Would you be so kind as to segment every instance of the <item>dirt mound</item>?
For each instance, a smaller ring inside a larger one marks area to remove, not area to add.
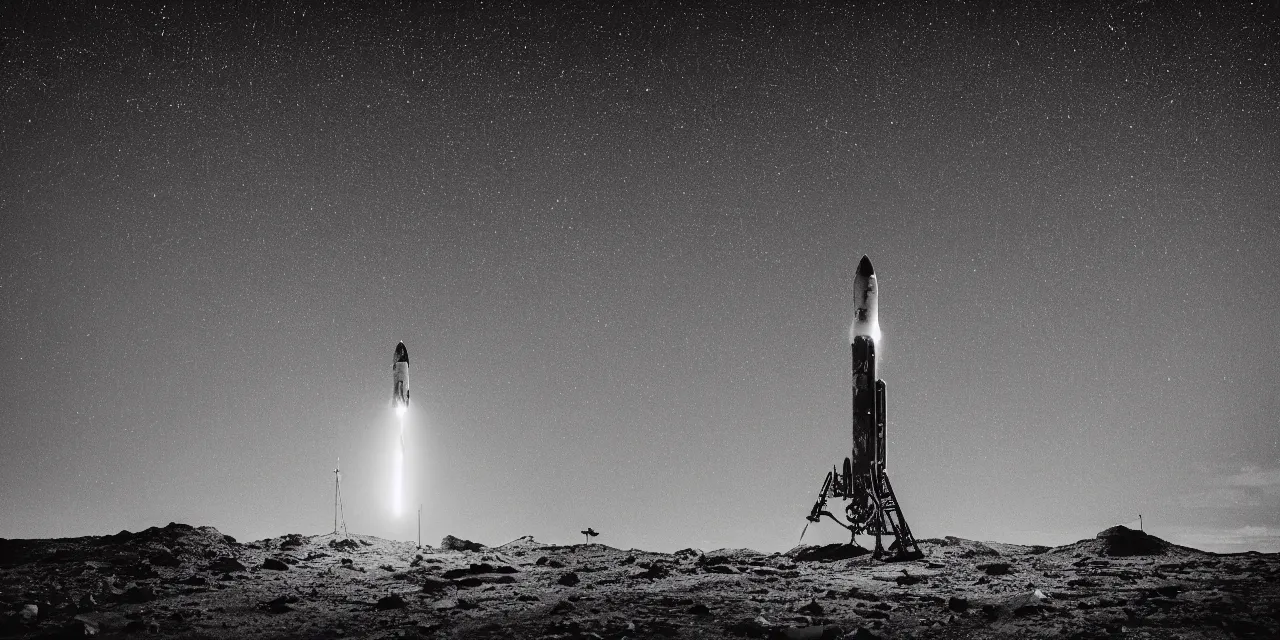
[[[1141,531],[1135,531],[1120,524],[1098,533],[1096,538],[1104,542],[1104,554],[1110,556],[1131,556],[1164,555],[1170,547],[1170,543]]]
[[[1185,557],[1207,555],[1205,552],[1173,544],[1150,534],[1120,525],[1106,529],[1092,538],[1048,550],[1047,555],[1056,556],[1081,554],[1108,557],[1163,556],[1169,555]]]

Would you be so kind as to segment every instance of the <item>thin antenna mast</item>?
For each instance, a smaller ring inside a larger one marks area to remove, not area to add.
[[[344,536],[347,536],[347,527],[345,521],[345,516],[343,512],[340,485],[340,458],[338,458],[338,464],[334,471],[335,477],[335,502],[334,529],[333,533],[337,534],[339,530],[339,522],[341,519],[341,528]]]

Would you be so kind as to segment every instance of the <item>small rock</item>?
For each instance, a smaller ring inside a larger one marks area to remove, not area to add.
[[[522,594],[517,597],[517,601],[528,602],[535,602],[540,600],[535,596],[527,594]]]
[[[449,580],[460,578],[469,574],[469,569],[456,568],[445,571],[441,574],[442,577]]]
[[[1012,565],[1008,563],[998,562],[977,565],[979,569],[984,571],[988,575],[992,576],[1007,575],[1010,571]]]
[[[265,569],[280,571],[284,571],[289,569],[288,565],[282,561],[275,558],[266,558],[263,563],[262,568]]]
[[[435,593],[442,592],[455,585],[451,581],[439,580],[431,578],[426,578],[423,583],[422,590],[425,593]]]
[[[736,569],[727,565],[719,564],[706,567],[705,571],[708,573],[727,574],[737,574],[738,572]]]
[[[687,613],[694,615],[710,615],[710,610],[706,605],[701,603],[695,604],[687,610]]]
[[[948,601],[948,608],[949,610],[962,613],[968,610],[970,604],[967,599],[953,596]]]
[[[471,601],[462,598],[458,598],[455,607],[461,610],[466,610],[475,609],[478,605]]]
[[[545,566],[548,562],[548,558],[544,556],[537,558],[535,564],[538,566]]]
[[[22,622],[27,624],[31,624],[35,623],[39,615],[39,607],[35,604],[25,604],[19,613],[19,617]]]
[[[482,579],[475,577],[466,577],[456,581],[457,585],[462,588],[470,588],[479,587],[485,583]]]
[[[378,600],[375,606],[376,610],[383,610],[398,609],[406,607],[407,603],[401,595],[397,594],[393,594],[383,597]]]
[[[911,586],[923,582],[924,578],[907,574],[905,575],[896,577],[895,582],[900,586]]]
[[[288,595],[278,597],[270,601],[260,604],[259,608],[264,609],[273,613],[284,613],[294,610],[289,605],[298,601],[297,596]]]
[[[881,640],[881,636],[878,635],[869,630],[864,627],[860,627],[851,633],[845,636],[845,640]]]
[[[824,612],[824,608],[814,600],[798,609],[799,612],[809,615],[816,616],[821,616]]]
[[[80,611],[92,611],[96,609],[98,604],[93,595],[86,593],[80,599],[77,604],[77,609]]]
[[[574,572],[567,572],[558,579],[558,584],[571,587],[580,584],[580,577]]]
[[[219,558],[205,568],[206,570],[218,573],[228,573],[240,571],[245,571],[246,567],[234,558],[225,556]]]

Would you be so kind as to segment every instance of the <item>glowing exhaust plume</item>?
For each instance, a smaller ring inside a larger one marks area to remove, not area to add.
[[[393,474],[392,511],[397,518],[403,514],[404,458],[404,414],[403,407],[397,407],[399,430],[399,445],[394,454]]]

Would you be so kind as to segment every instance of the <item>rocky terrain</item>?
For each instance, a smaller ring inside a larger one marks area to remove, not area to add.
[[[601,544],[548,546],[526,537],[492,548],[447,536],[438,549],[358,535],[298,535],[241,543],[211,528],[172,524],[135,533],[51,540],[0,540],[0,638],[149,636],[195,638],[807,638],[1050,638],[1280,638],[1280,554],[1216,555],[1167,543],[1155,537],[1118,527],[1078,543],[1054,548],[976,542],[952,537],[922,541],[923,560],[889,564],[851,553],[849,546],[799,547],[785,554],[765,554],[743,549],[665,553],[615,549]]]

